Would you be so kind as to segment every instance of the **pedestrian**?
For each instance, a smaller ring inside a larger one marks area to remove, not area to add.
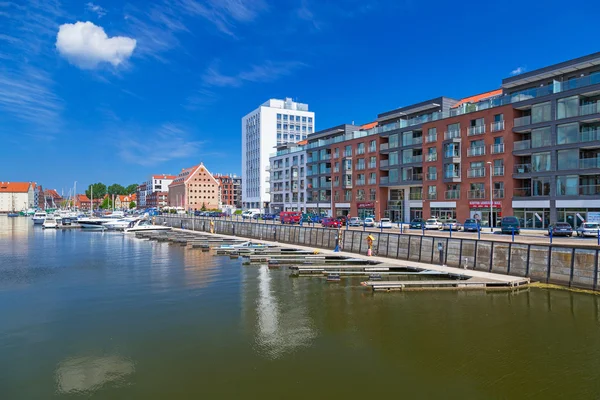
[[[372,256],[372,249],[373,243],[375,238],[370,234],[369,234],[366,239],[368,247],[367,256]]]
[[[214,221],[211,220],[210,223],[210,233],[213,234],[214,234]]]

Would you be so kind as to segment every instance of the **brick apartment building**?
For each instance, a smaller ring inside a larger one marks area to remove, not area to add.
[[[183,169],[177,176],[169,186],[168,199],[169,206],[174,207],[181,207],[187,211],[194,211],[201,210],[203,207],[207,209],[220,209],[221,205],[218,198],[219,187],[219,183],[201,162],[199,165]]]
[[[231,175],[215,174],[214,177],[220,184],[219,189],[219,202],[224,206],[229,206],[237,208],[242,208],[242,178],[237,176],[234,174]]]
[[[168,206],[168,191],[156,191],[146,196],[145,201],[145,208],[157,208],[159,209]]]

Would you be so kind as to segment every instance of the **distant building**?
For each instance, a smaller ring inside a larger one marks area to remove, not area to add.
[[[152,193],[146,197],[146,208],[162,208],[168,206],[168,191],[164,191],[160,192],[157,191]]]
[[[308,111],[308,104],[294,102],[290,97],[284,100],[270,99],[242,118],[242,178],[243,208],[250,208],[267,209],[271,200],[270,194],[268,192],[269,184],[267,180],[269,173],[267,169],[269,165],[269,156],[275,146],[305,140],[309,134],[313,133],[315,128],[314,112]]]
[[[136,194],[137,194],[137,200],[138,198],[137,204],[138,208],[146,208],[147,206],[146,200],[147,188],[147,183],[145,182],[138,186]]]
[[[219,202],[224,206],[231,206],[237,208],[242,208],[242,190],[241,177],[234,175],[227,175],[215,174],[214,177],[220,184],[219,197]]]
[[[61,195],[54,189],[48,189],[44,191],[44,198],[45,208],[59,208],[63,199]]]
[[[13,211],[21,211],[30,208],[34,208],[35,192],[34,194],[35,183],[31,182],[0,182],[0,213],[5,213]]]
[[[218,198],[219,188],[219,183],[201,162],[199,165],[184,169],[178,175],[169,186],[168,201],[170,207],[182,207],[188,211],[192,211],[201,210],[203,206],[207,209],[217,209],[222,208]]]
[[[133,195],[119,195],[115,196],[114,205],[114,209],[124,210],[128,210],[130,207],[130,203],[132,202],[136,203],[136,194],[131,194]]]
[[[273,153],[270,158],[270,193],[271,197],[270,210],[273,213],[278,213],[282,211],[299,211],[306,212],[306,191],[307,187],[306,182],[306,141],[302,141],[298,143],[293,143],[277,146],[276,153]]]

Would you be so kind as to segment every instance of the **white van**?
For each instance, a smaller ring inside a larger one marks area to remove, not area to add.
[[[261,213],[259,209],[250,209],[242,213],[242,218],[245,219],[251,219],[256,215]]]

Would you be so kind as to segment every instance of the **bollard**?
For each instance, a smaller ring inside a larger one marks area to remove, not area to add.
[[[512,227],[512,242],[514,242],[514,238],[515,232],[514,231],[514,227]]]
[[[478,222],[477,226],[478,238],[479,241],[481,238],[480,236],[481,232],[480,225]]]
[[[449,225],[450,228],[449,233],[449,237],[452,238],[452,224]]]
[[[383,231],[383,227],[381,221],[380,222],[380,230],[381,234]]]
[[[425,234],[425,225],[426,224],[422,223],[422,236],[426,235]]]
[[[551,229],[550,228],[549,233],[550,244],[552,244],[553,240],[553,229]]]
[[[600,247],[600,229],[598,229],[598,244]]]
[[[366,231],[366,224],[363,219],[363,231]]]
[[[440,265],[443,265],[444,258],[443,257],[443,244],[440,242],[438,242],[439,259]]]
[[[235,224],[232,223],[232,236],[235,236]]]
[[[273,227],[273,241],[277,242],[275,241],[277,241],[276,234],[276,227]]]

